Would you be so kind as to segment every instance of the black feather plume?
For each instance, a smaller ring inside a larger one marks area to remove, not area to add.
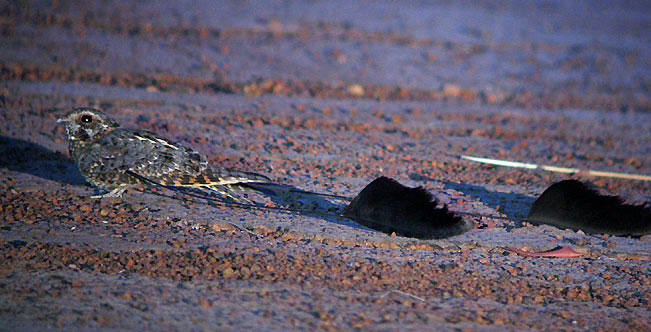
[[[552,225],[558,227],[584,231],[590,233],[605,233],[615,235],[643,235],[651,233],[651,210],[648,206],[624,204],[618,196],[608,196],[600,195],[596,190],[577,180],[565,180],[554,184],[544,191],[540,197],[535,201],[528,215],[528,219],[538,223]]]
[[[413,188],[406,187],[394,180],[386,177],[381,177],[376,179],[364,188],[351,202],[344,210],[344,216],[370,228],[391,234],[393,232],[403,236],[425,239],[442,238],[463,233],[472,227],[471,223],[452,213],[444,206],[437,208],[438,201],[427,191],[421,187]]]

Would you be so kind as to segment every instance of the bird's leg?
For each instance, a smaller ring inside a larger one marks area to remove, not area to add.
[[[229,222],[228,223],[233,226],[239,230],[243,232],[250,233],[248,234],[254,235],[260,238],[264,237],[264,236],[247,229],[237,223]]]

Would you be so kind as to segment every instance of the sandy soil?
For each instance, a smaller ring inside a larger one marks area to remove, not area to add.
[[[592,234],[485,217],[474,217],[475,229],[449,239],[423,241],[379,233],[345,219],[220,207],[160,190],[128,192],[123,199],[90,199],[92,192],[68,156],[63,129],[54,120],[72,107],[89,106],[105,110],[124,126],[151,130],[199,150],[214,164],[263,173],[279,184],[352,197],[377,176],[391,176],[406,185],[426,187],[453,211],[521,218],[544,188],[570,175],[487,166],[458,159],[461,154],[627,173],[651,174],[650,9],[646,2],[596,3],[544,1],[429,4],[332,1],[270,2],[157,1],[135,6],[126,1],[90,1],[83,4],[1,1],[0,6],[0,189],[0,329],[9,331],[198,330],[447,330],[490,331],[568,330],[651,331],[651,237],[631,238]],[[637,205],[651,201],[651,182],[576,176]],[[540,251],[567,245],[586,255],[570,259],[521,257],[504,250],[505,245]],[[344,202],[302,198],[299,206],[338,210]],[[259,238],[233,228],[231,221],[263,235]],[[285,204],[276,198],[257,195],[256,200]]]

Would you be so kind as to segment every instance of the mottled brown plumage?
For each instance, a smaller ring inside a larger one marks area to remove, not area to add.
[[[111,197],[120,196],[124,190],[137,185],[145,185],[142,181],[130,175],[125,171],[130,171],[162,185],[185,187],[208,188],[237,201],[241,199],[231,190],[233,186],[254,182],[269,182],[268,178],[258,174],[227,169],[209,165],[205,157],[194,150],[145,130],[121,128],[116,122],[101,112],[91,108],[79,108],[70,112],[57,121],[65,124],[69,143],[69,150],[81,173],[90,184],[110,192],[102,196]]]

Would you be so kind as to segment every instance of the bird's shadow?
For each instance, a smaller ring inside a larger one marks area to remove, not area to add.
[[[20,139],[0,135],[0,167],[8,168],[10,170],[28,174],[45,179],[65,184],[76,185],[86,185],[87,183],[72,160],[65,155],[57,151],[52,151],[38,144]]]
[[[260,186],[255,184],[248,184],[252,187],[258,190],[270,198],[270,200],[278,206],[287,206],[298,211],[304,211],[299,214],[310,215],[337,224],[359,229],[371,230],[370,229],[351,220],[341,215],[344,208],[347,204],[347,200],[328,198],[293,186],[273,183],[269,183]]]
[[[256,190],[255,194],[251,193],[247,198],[251,200],[251,203],[235,202],[220,196],[215,196],[214,192],[198,188],[166,187],[177,194],[163,191],[142,189],[138,191],[181,201],[182,206],[191,207],[183,203],[184,197],[191,197],[205,200],[204,203],[210,205],[223,205],[250,210],[256,210],[261,209],[310,216],[341,225],[358,229],[373,230],[343,216],[342,212],[347,200],[331,198],[327,199],[315,193],[303,190],[293,186],[274,183],[255,184],[249,183],[245,185]],[[262,197],[266,197],[275,204],[269,207],[260,202]]]

